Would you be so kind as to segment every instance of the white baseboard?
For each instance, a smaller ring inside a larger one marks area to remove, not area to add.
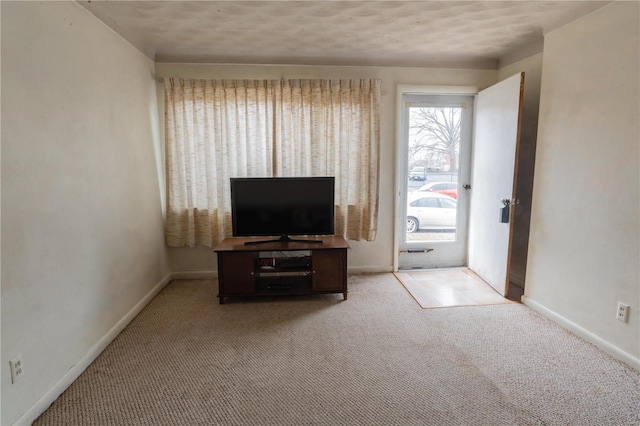
[[[172,274],[168,274],[157,284],[120,320],[75,364],[71,367],[61,379],[14,423],[16,425],[30,425],[62,394],[84,371],[104,350],[118,335],[136,316],[172,279]]]
[[[576,324],[526,296],[522,296],[521,302],[532,309],[593,344],[605,352],[617,359],[640,371],[640,359],[624,351]]]

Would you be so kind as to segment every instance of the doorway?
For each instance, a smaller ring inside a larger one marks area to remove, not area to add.
[[[398,270],[467,266],[501,295],[506,297],[509,292],[509,262],[515,209],[519,203],[515,189],[524,81],[524,73],[520,72],[474,95],[436,95],[399,93],[398,200],[396,223],[398,252],[394,267]],[[444,186],[434,190],[437,184],[456,182],[456,193],[446,195]],[[447,209],[455,216],[454,220],[438,209]],[[469,203],[472,179],[474,188],[473,202]],[[471,143],[474,139],[474,154],[471,160]],[[468,176],[473,167],[473,177]]]
[[[414,94],[404,93],[401,100],[401,158],[404,175],[399,186],[400,202],[399,213],[404,220],[398,233],[398,269],[455,267],[467,265],[467,237],[469,202],[468,186],[470,171],[474,97],[470,95],[428,94]]]

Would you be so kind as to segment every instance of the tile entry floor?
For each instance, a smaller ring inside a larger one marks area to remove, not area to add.
[[[393,273],[422,308],[434,308],[512,303],[516,302],[501,296],[488,284],[468,268],[457,268],[453,269],[422,270],[404,271]]]

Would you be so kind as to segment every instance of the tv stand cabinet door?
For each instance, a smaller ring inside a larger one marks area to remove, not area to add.
[[[254,252],[218,252],[218,259],[219,281],[219,295],[221,298],[227,295],[234,295],[253,294],[255,291],[254,256]]]
[[[312,253],[312,268],[313,272],[312,285],[313,292],[329,292],[334,291],[339,292],[346,291],[346,250],[338,249],[332,250],[314,250]]]

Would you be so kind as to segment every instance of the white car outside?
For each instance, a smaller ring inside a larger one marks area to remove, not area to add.
[[[455,199],[443,194],[428,192],[416,192],[409,195],[407,207],[407,218],[406,233],[412,233],[422,229],[441,230],[456,230],[457,203]]]

